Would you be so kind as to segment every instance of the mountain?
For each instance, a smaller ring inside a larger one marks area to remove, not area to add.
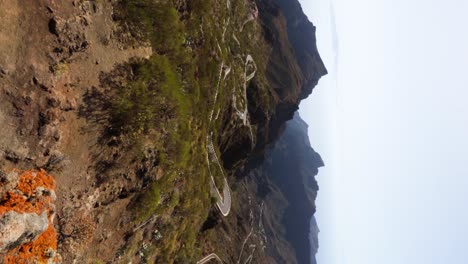
[[[70,263],[193,263],[213,253],[227,263],[249,262],[268,263],[284,257],[286,263],[303,260],[302,231],[306,229],[302,216],[297,218],[294,203],[312,210],[314,193],[301,189],[293,195],[290,188],[299,188],[301,173],[313,173],[312,167],[301,167],[299,160],[290,161],[303,169],[291,183],[257,168],[272,158],[270,150],[278,139],[289,133],[284,124],[292,118],[301,100],[310,94],[321,76],[327,73],[316,47],[315,28],[306,18],[297,1],[265,0],[160,0],[61,1],[43,0],[26,0],[20,3],[4,0],[0,5],[0,120],[3,125],[0,138],[0,181],[0,244],[0,263],[21,263],[25,260]],[[314,191],[314,180],[307,184]],[[310,152],[309,159],[319,160]]]
[[[318,168],[324,165],[320,155],[314,151],[310,144],[308,136],[308,126],[296,112],[293,120],[287,122],[284,132],[275,144],[266,154],[265,162],[249,174],[251,184],[262,182],[256,186],[259,190],[259,199],[263,201],[271,214],[263,216],[266,222],[271,223],[265,226],[268,240],[267,247],[267,254],[274,256],[276,263],[316,263],[315,258],[311,260],[311,247],[315,256],[318,248],[318,230],[314,216],[315,210],[315,200],[317,196],[318,187],[315,177],[318,173]],[[311,221],[313,225],[310,231],[310,225]],[[308,239],[311,232],[311,241]],[[285,246],[289,248],[287,252]]]
[[[247,154],[254,155],[263,153],[264,149],[277,138],[283,128],[285,122],[293,117],[294,113],[297,109],[300,101],[310,95],[321,76],[326,75],[327,71],[321,59],[316,46],[315,27],[304,14],[298,1],[261,0],[256,2],[259,12],[259,23],[261,27],[262,35],[270,49],[266,55],[265,76],[265,83],[261,83],[262,79],[258,78],[251,81],[247,90],[248,108],[252,123],[257,127],[256,142],[254,152],[249,149],[242,151],[243,146],[249,145],[248,141],[228,142],[232,137],[226,135],[220,143],[224,164],[229,168],[237,161],[242,160]],[[268,87],[268,100],[264,100],[264,86]],[[226,129],[232,130],[231,126]]]
[[[276,144],[270,154],[271,160],[264,165],[268,166],[267,170],[273,179],[273,181],[279,188],[287,200],[289,206],[284,212],[282,221],[286,228],[286,237],[292,245],[296,252],[298,263],[311,263],[310,259],[310,252],[311,244],[316,254],[318,248],[316,222],[314,216],[316,209],[315,204],[315,200],[317,196],[318,186],[315,177],[318,173],[318,168],[324,166],[324,164],[319,154],[314,151],[310,144],[308,136],[308,126],[297,113],[292,120],[287,122],[285,131]],[[313,230],[309,230],[311,220],[315,226]],[[312,231],[313,241],[309,241],[309,232]],[[315,264],[315,259],[311,262]]]
[[[308,134],[308,126],[296,112],[293,119],[287,122],[278,140],[267,149],[262,163],[254,168],[249,168],[249,172],[231,186],[233,195],[231,217],[222,218],[213,212],[205,231],[211,243],[223,245],[223,249],[219,255],[228,263],[244,263],[250,259],[254,259],[256,263],[272,264],[293,263],[307,264],[316,263],[315,258],[310,256],[316,254],[318,249],[318,228],[314,216],[316,208],[315,203],[318,187],[315,177],[318,173],[318,168],[325,166],[320,156],[310,145]]]

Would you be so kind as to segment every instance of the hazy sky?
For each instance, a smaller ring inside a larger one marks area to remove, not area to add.
[[[318,220],[321,231],[320,235],[319,264],[468,264],[468,29],[468,0],[332,0],[335,12],[338,43],[332,42],[334,29],[331,20],[331,0],[302,0],[305,12],[317,27],[319,50],[330,72],[329,76],[323,78],[312,96],[301,104],[300,112],[309,124],[311,143],[323,157],[327,166],[319,174]],[[339,54],[335,68],[335,54]]]

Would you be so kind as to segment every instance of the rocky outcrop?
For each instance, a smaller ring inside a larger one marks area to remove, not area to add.
[[[312,218],[310,222],[310,231],[309,236],[310,248],[310,252],[312,260],[311,259],[311,264],[317,264],[317,259],[314,257],[317,255],[319,247],[319,242],[318,235],[320,231],[315,216],[312,216]]]
[[[236,136],[236,140],[232,140],[227,136],[221,144],[224,164],[228,168],[235,167],[235,164],[246,164],[238,161],[248,158],[250,163],[260,163],[266,147],[277,139],[284,127],[285,122],[291,119],[298,108],[300,101],[310,95],[321,77],[328,73],[318,52],[316,44],[315,27],[305,16],[298,1],[274,0],[256,0],[259,12],[259,22],[262,28],[264,38],[272,49],[268,56],[265,72],[270,99],[267,103],[262,97],[262,86],[256,78],[250,82],[247,92],[249,111],[252,123],[256,128],[256,137],[254,150],[252,150],[247,136],[242,136],[242,130]]]
[[[54,190],[55,188],[55,179],[42,170],[40,171],[27,171],[23,172],[15,171],[2,175],[0,183],[0,257],[1,263],[60,263],[60,256],[56,253],[57,247],[57,236],[53,225],[53,221],[55,214],[55,209],[54,202],[56,198]]]
[[[214,228],[217,233],[223,233],[227,235],[218,237],[218,243],[224,247],[216,253],[225,252],[223,260],[228,263],[245,263],[252,259],[259,264],[315,264],[315,255],[319,247],[318,234],[319,230],[313,214],[316,210],[315,201],[318,190],[318,185],[315,177],[318,173],[318,168],[325,166],[320,155],[314,151],[309,142],[307,125],[297,114],[293,120],[288,121],[281,135],[276,142],[267,149],[262,163],[249,171],[242,179],[231,185],[232,189],[233,202],[230,216],[220,219],[217,224],[214,218],[207,222],[205,228]]]
[[[315,263],[314,256],[318,249],[318,228],[313,218],[318,187],[315,177],[318,172],[318,168],[324,165],[320,155],[311,148],[307,133],[308,125],[298,117],[293,118],[301,100],[310,95],[320,79],[327,71],[318,53],[316,44],[315,27],[307,18],[303,12],[298,1],[284,0],[256,0],[262,34],[271,50],[266,57],[265,83],[259,78],[252,79],[247,89],[248,113],[255,132],[253,147],[247,130],[235,130],[226,125],[219,143],[224,166],[231,175],[235,175],[231,180],[233,195],[232,215],[215,228],[217,232],[226,232],[226,236],[234,239],[225,240],[219,237],[217,243],[224,245],[225,259],[228,263],[242,263],[254,258],[256,263],[295,263],[306,264]],[[229,124],[232,116],[227,112],[224,124]],[[206,225],[213,224],[214,220],[210,218]]]
[[[287,21],[287,28],[288,38],[294,50],[294,54],[303,75],[304,81],[303,88],[300,95],[301,99],[305,98],[310,94],[320,78],[327,73],[327,71],[320,57],[316,44],[316,27],[311,23],[303,12],[301,5],[298,1],[282,0],[275,0],[275,4],[277,4]]]
[[[273,224],[267,227],[268,240],[267,249],[269,255],[274,256],[277,263],[296,263],[305,264],[316,263],[315,259],[311,259],[311,248],[314,255],[318,248],[318,228],[314,217],[315,209],[315,200],[317,196],[318,186],[315,177],[318,173],[318,168],[324,165],[320,155],[314,151],[309,142],[307,124],[296,114],[293,120],[287,122],[286,129],[272,149],[267,152],[265,162],[250,174],[254,182],[261,183],[259,195],[262,196],[271,211],[276,211],[267,216]],[[290,247],[294,253],[294,257],[286,253],[285,247]],[[287,242],[281,247],[279,242],[280,238],[285,238]],[[272,217],[276,215],[279,219]]]

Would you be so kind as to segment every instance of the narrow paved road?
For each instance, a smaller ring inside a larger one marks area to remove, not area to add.
[[[216,203],[223,216],[227,216],[229,214],[231,207],[231,195],[229,186],[226,178],[224,174],[224,169],[221,164],[218,157],[213,145],[213,141],[211,136],[208,136],[207,139],[208,143],[207,144],[207,158],[208,166],[210,163],[214,163],[221,174],[223,178],[223,194],[221,194],[219,190],[216,186],[215,179],[214,181],[213,173],[209,167],[208,167],[211,179],[210,183],[210,187],[212,195],[218,199]]]
[[[222,260],[215,254],[213,253],[209,255],[198,261],[196,264],[202,264],[207,263],[211,260],[214,259],[222,263]]]
[[[230,189],[226,179],[224,179],[223,195],[221,197],[221,195],[218,189],[215,185],[214,179],[212,177],[210,185],[212,194],[216,197],[217,201],[217,206],[223,216],[227,216],[229,214],[231,206],[231,198]]]

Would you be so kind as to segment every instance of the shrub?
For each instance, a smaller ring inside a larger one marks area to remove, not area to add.
[[[137,198],[136,203],[137,210],[138,212],[136,216],[136,221],[139,222],[143,221],[149,218],[154,214],[155,214],[159,206],[161,197],[160,190],[159,186],[157,182],[154,182]]]

